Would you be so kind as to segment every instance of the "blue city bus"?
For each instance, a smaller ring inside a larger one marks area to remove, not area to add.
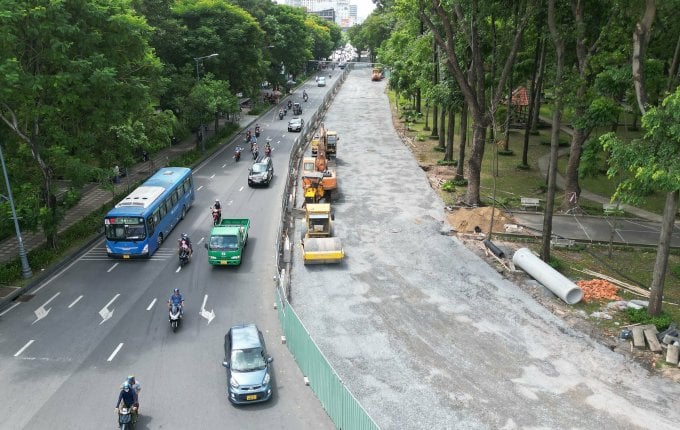
[[[152,176],[110,210],[104,219],[107,256],[127,259],[138,257],[150,257],[155,252],[177,224],[184,218],[194,201],[195,195],[191,168],[170,167],[160,169]]]

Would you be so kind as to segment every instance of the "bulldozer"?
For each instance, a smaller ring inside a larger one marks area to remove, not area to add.
[[[316,264],[341,263],[345,255],[340,238],[333,236],[333,227],[332,222],[334,217],[331,211],[331,205],[327,203],[321,204],[305,204],[305,226],[301,234],[302,254],[304,264]]]

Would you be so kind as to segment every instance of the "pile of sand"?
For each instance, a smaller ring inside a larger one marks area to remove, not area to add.
[[[493,232],[505,232],[504,224],[512,224],[516,223],[513,219],[507,216],[498,208],[494,209],[491,207],[479,207],[477,208],[458,208],[447,215],[448,221],[457,232],[464,233],[475,233],[475,227],[478,227],[483,233],[487,234],[489,229],[493,209]]]

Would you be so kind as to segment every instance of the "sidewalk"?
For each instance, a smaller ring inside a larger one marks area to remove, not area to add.
[[[116,193],[121,193],[127,189],[131,191],[135,184],[146,179],[159,168],[167,166],[170,161],[196,148],[196,137],[192,134],[182,141],[160,151],[152,156],[148,162],[141,162],[127,169],[127,176],[122,178],[119,183],[114,185]],[[112,190],[107,190],[96,184],[90,184],[84,188],[81,200],[74,206],[66,211],[64,218],[61,220],[58,231],[61,233],[88,215],[113,200]],[[18,242],[16,236],[12,235],[11,237],[0,242],[0,264],[4,264],[18,257]],[[46,242],[42,232],[21,231],[26,252],[36,249]],[[238,124],[241,131],[249,127],[258,117],[242,113]],[[209,128],[204,138],[208,139],[214,135],[215,130]],[[221,145],[204,154],[204,159],[215,151],[221,149]],[[219,123],[222,127],[226,121],[222,119]],[[238,135],[230,139],[241,138]],[[214,127],[214,122],[209,125]]]

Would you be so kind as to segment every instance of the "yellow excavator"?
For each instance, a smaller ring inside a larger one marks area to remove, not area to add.
[[[307,157],[303,158],[301,177],[302,186],[305,197],[305,202],[310,203],[317,203],[321,200],[330,201],[332,191],[337,188],[337,178],[334,164],[330,164],[327,155],[327,136],[323,123],[318,134],[319,138],[316,148],[316,157]]]
[[[317,204],[305,204],[305,226],[301,234],[302,254],[304,264],[316,264],[339,263],[344,259],[345,253],[340,239],[333,236],[334,232],[332,222],[334,218],[331,209],[331,205],[327,203]]]

